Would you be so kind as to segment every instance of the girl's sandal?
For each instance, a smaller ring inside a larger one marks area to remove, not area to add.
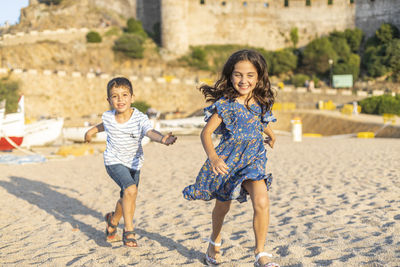
[[[205,255],[205,264],[209,266],[215,266],[220,264],[221,263],[214,258],[213,258],[208,255],[208,249]],[[216,243],[210,239],[204,239],[215,247],[220,247],[221,245],[221,243]],[[218,253],[215,254],[219,254],[219,251]]]
[[[134,238],[129,238],[126,236],[131,235],[135,235],[135,232],[133,231],[125,231],[125,228],[123,231],[123,244],[126,246],[131,247],[135,247],[139,246],[137,244],[137,240]]]
[[[111,221],[113,216],[114,216],[114,212],[110,212],[105,215],[105,220],[107,224],[106,231],[105,230],[107,240],[110,240],[115,238],[117,232],[117,228],[118,224],[117,225],[113,225]],[[110,228],[114,229],[113,231],[109,231],[108,228]]]
[[[271,259],[272,255],[266,252],[261,252],[256,255],[256,261],[254,262],[254,266],[257,267],[280,267],[277,263],[271,262],[264,264],[264,265],[259,263],[259,259],[262,257],[270,257]]]

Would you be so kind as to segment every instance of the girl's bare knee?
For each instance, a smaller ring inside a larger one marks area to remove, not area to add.
[[[230,202],[219,202],[221,203],[216,203],[215,207],[214,208],[214,212],[217,214],[225,216],[229,211],[230,209]]]
[[[269,211],[269,200],[267,195],[264,196],[256,198],[253,204],[253,207],[254,211]]]

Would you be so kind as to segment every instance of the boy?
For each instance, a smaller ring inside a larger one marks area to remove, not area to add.
[[[111,79],[107,86],[107,100],[111,106],[111,110],[104,112],[102,116],[102,122],[88,130],[85,134],[85,142],[90,142],[93,135],[99,132],[106,131],[107,135],[107,140],[106,149],[104,153],[104,162],[107,172],[110,176],[121,188],[120,194],[120,198],[117,202],[114,212],[110,212],[105,215],[105,219],[107,223],[106,234],[108,240],[113,239],[116,235],[118,223],[121,217],[124,216],[123,244],[129,247],[136,247],[137,243],[134,230],[133,220],[140,173],[140,169],[143,164],[143,151],[141,143],[143,137],[146,136],[152,140],[165,145],[171,145],[178,139],[170,133],[165,136],[153,129],[150,121],[147,116],[131,106],[134,100],[134,96],[132,86],[129,80],[122,77]]]

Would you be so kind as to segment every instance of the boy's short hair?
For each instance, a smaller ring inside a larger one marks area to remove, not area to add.
[[[107,85],[107,96],[109,99],[111,90],[116,87],[124,87],[129,90],[130,94],[133,95],[133,91],[131,82],[126,78],[122,77],[116,77],[109,81]]]

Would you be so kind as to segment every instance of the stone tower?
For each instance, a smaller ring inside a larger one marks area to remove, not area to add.
[[[184,54],[189,48],[187,23],[189,2],[185,0],[163,0],[161,6],[161,28],[162,44],[163,48],[173,54],[180,55]]]

